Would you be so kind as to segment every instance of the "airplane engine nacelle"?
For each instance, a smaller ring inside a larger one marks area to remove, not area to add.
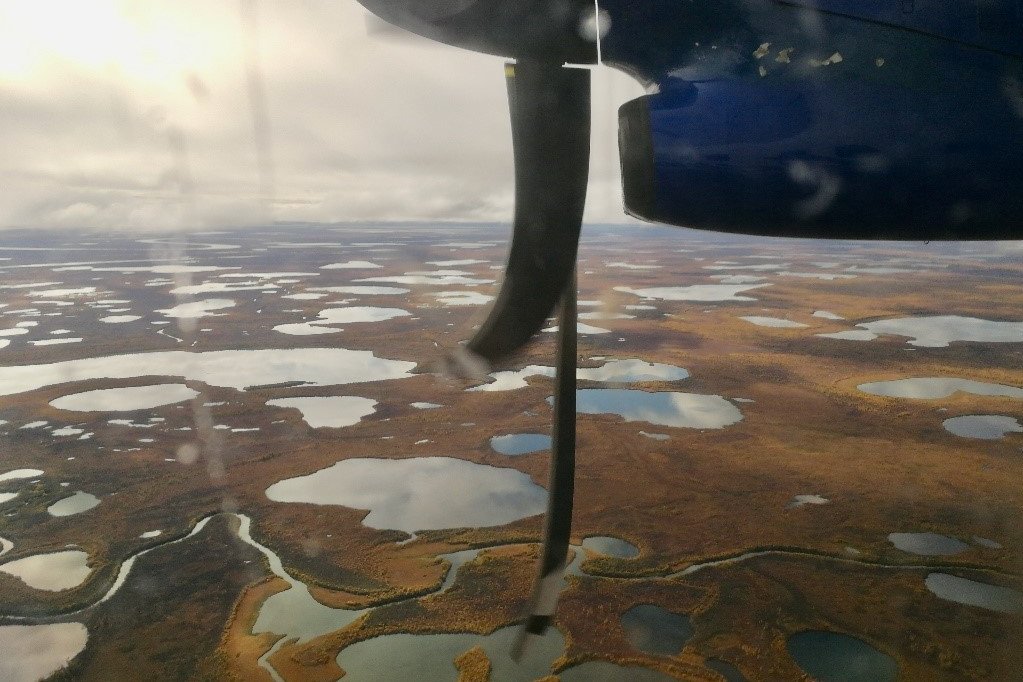
[[[779,236],[908,240],[957,239],[1017,239],[1023,237],[1023,110],[1017,113],[1001,91],[991,92],[961,82],[928,92],[891,84],[844,79],[830,83],[794,81],[780,82],[757,78],[677,83],[659,93],[631,101],[620,108],[620,143],[626,211],[643,219],[703,229]]]
[[[651,93],[620,108],[620,145],[627,212],[644,219],[694,228],[775,236],[882,239],[1023,239],[1023,21],[1012,0],[987,0],[983,3],[858,3],[851,0],[723,1],[719,3],[601,0],[609,13],[610,32],[602,43],[605,62],[637,77]]]

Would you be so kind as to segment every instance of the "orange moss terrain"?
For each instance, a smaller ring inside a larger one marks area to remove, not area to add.
[[[931,569],[1021,590],[1023,434],[988,441],[955,437],[941,426],[950,417],[980,413],[1023,417],[1023,400],[962,394],[934,400],[887,398],[860,392],[861,383],[911,377],[957,377],[1023,387],[1023,344],[958,342],[939,348],[915,347],[896,335],[865,342],[817,337],[881,318],[952,314],[1018,322],[1023,305],[1019,254],[994,247],[911,247],[757,241],[625,228],[596,232],[582,247],[580,311],[635,316],[582,321],[611,332],[580,336],[580,364],[594,368],[609,359],[637,358],[686,368],[689,379],[629,384],[626,388],[720,395],[732,400],[744,419],[723,429],[670,428],[608,415],[580,415],[574,541],[593,535],[618,536],[642,550],[634,560],[592,555],[563,594],[556,622],[567,642],[553,674],[591,659],[638,665],[683,679],[720,679],[706,661],[728,661],[751,680],[799,679],[802,673],[785,650],[786,637],[803,629],[828,629],[857,636],[896,659],[905,679],[1011,679],[1023,662],[1020,617],[939,600],[923,584]],[[0,562],[74,545],[88,552],[93,571],[81,586],[56,593],[36,590],[0,571],[0,614],[47,618],[93,603],[110,587],[123,560],[146,547],[184,536],[201,517],[234,510],[252,518],[251,532],[321,604],[345,609],[377,608],[342,630],[278,648],[269,662],[286,679],[335,679],[337,652],[355,642],[390,633],[490,633],[519,619],[534,573],[541,518],[529,517],[498,528],[427,530],[408,543],[406,533],[365,527],[366,510],[271,502],[264,490],[279,480],[313,473],[346,458],[444,456],[519,470],[545,486],[548,453],[505,457],[488,445],[495,434],[549,431],[551,380],[534,375],[523,389],[466,393],[467,385],[426,375],[340,386],[271,385],[241,391],[188,380],[168,366],[166,376],[78,381],[0,396],[5,468],[44,469],[35,482],[0,481],[0,492],[19,492],[0,507],[0,536],[15,544]],[[428,286],[354,280],[452,267],[479,279],[498,279],[505,233],[497,228],[403,228],[380,233],[329,230],[240,232],[217,236],[241,250],[190,250],[194,264],[234,269],[191,275],[198,282],[271,282],[273,286],[208,294],[236,302],[187,328],[154,312],[179,302],[155,273],[9,268],[5,285],[61,280],[50,288],[97,287],[53,318],[30,286],[4,290],[3,328],[22,319],[11,311],[40,309],[27,338],[45,337],[61,325],[85,342],[36,348],[11,335],[2,366],[37,364],[131,352],[280,348],[370,348],[377,357],[425,363],[470,334],[483,309],[442,305],[437,292],[463,289],[493,295],[497,284]],[[124,589],[85,618],[91,639],[66,674],[114,678],[126,670],[169,679],[191,668],[204,677],[265,678],[258,660],[277,640],[250,634],[261,604],[285,583],[267,577],[263,556],[234,536],[218,515],[203,534],[139,558]],[[129,412],[67,412],[48,403],[72,392],[156,383],[184,383],[201,393],[194,401]],[[676,657],[646,655],[631,646],[619,626],[620,615],[640,602],[691,615],[696,633]],[[377,400],[376,412],[345,428],[311,428],[296,409],[266,406],[272,398],[349,395]],[[314,319],[321,309],[349,305],[399,307],[412,314],[382,322],[342,324],[331,334],[291,336],[272,327]],[[733,276],[762,277],[737,300],[718,302],[651,300],[620,290],[728,283]],[[893,532],[934,532],[963,540],[970,548],[951,556],[918,556],[896,549],[886,537]],[[440,553],[498,545],[464,567],[451,591],[432,596],[447,572]],[[55,518],[45,508],[77,489],[99,496],[102,504],[84,514]],[[754,550],[784,550],[668,580],[660,576],[709,559],[732,557]],[[321,291],[322,298],[281,298],[326,288],[370,285],[410,288],[409,294],[360,295]],[[552,364],[550,340],[543,340],[498,370]],[[383,266],[370,271],[321,269],[321,265],[358,256]],[[146,318],[123,326],[97,321],[118,305]],[[740,316],[783,317],[806,327],[757,327]],[[300,240],[341,243],[339,250],[265,247]],[[467,679],[483,679],[484,659],[474,653],[460,667]],[[801,494],[822,495],[827,504],[788,507]],[[257,273],[316,273],[289,284]],[[64,425],[93,435],[85,440],[50,435]],[[487,261],[457,266],[425,265],[459,258]],[[139,246],[123,246],[125,259],[148,257]],[[813,316],[818,310],[837,312],[842,321]],[[413,402],[438,403],[437,409],[414,410]],[[446,243],[491,243],[471,250]],[[651,269],[612,266],[623,259]],[[153,426],[111,425],[116,418]],[[47,427],[19,428],[45,419]]]
[[[290,587],[281,578],[273,577],[264,581],[250,585],[236,603],[229,622],[222,636],[215,660],[219,665],[218,673],[240,680],[259,680],[263,682],[272,680],[270,673],[258,665],[258,659],[270,650],[281,637],[268,633],[252,634],[259,607],[265,599]]]
[[[455,659],[454,663],[459,672],[458,682],[489,682],[491,674],[491,664],[484,651],[479,647],[474,647],[461,655]]]

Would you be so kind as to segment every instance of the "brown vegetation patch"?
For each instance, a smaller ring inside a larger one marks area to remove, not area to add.
[[[454,658],[454,664],[459,673],[458,682],[490,682],[491,674],[491,662],[481,647],[477,646]]]

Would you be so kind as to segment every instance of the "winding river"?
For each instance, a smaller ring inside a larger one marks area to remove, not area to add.
[[[277,554],[251,536],[251,518],[243,514],[224,512],[238,521],[237,537],[264,555],[273,574],[287,582],[290,588],[266,598],[261,606],[252,630],[253,634],[268,632],[282,636],[258,661],[277,682],[285,682],[268,661],[285,644],[295,640],[303,642],[347,626],[371,609],[352,610],[328,607],[316,601],[309,592],[308,585],[288,574]],[[961,565],[887,563],[850,557],[841,557],[794,548],[772,548],[749,551],[703,561],[674,572],[628,578],[633,580],[673,579],[689,576],[709,568],[742,562],[765,556],[783,556],[869,566],[898,570],[933,571],[970,569]],[[125,583],[137,559],[152,551],[190,539],[203,531],[213,516],[207,516],[197,522],[189,533],[179,538],[150,546],[130,556],[122,563],[115,579],[100,599],[74,612],[43,618],[2,617],[4,621],[40,623],[63,621],[96,607],[112,598]],[[449,645],[466,645],[461,651],[480,643],[487,650],[507,638],[514,627],[509,627],[483,638],[472,635],[419,635],[398,634],[374,638],[373,650],[404,638],[433,637],[444,646],[428,646],[431,655],[442,656],[450,663],[451,657],[447,656]],[[574,555],[565,575],[600,577],[583,571],[582,566],[586,556],[584,547],[593,553],[614,556],[625,561],[638,553],[634,546],[620,539],[606,536],[590,536],[581,545],[572,545]],[[475,559],[483,552],[502,546],[513,546],[522,543],[510,543],[437,555],[449,563],[448,571],[439,587],[428,595],[442,594],[454,585],[459,568]],[[561,654],[563,635],[551,636],[551,647],[537,647],[536,656],[547,660],[551,651]],[[338,661],[346,661],[367,646],[362,642],[344,649]],[[1014,606],[1020,598],[1016,591],[1003,587],[989,586],[1014,597]],[[1012,574],[986,569],[990,572],[1007,576]],[[423,647],[435,640],[422,639]],[[542,661],[533,661],[528,665],[540,665]],[[362,646],[354,653],[348,649]],[[407,598],[414,600],[426,595]]]

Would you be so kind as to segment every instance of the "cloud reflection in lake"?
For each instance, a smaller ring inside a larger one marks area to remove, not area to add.
[[[309,475],[284,480],[270,486],[265,493],[273,501],[336,505],[371,511],[362,522],[371,528],[400,530],[410,533],[431,529],[498,526],[545,511],[547,492],[519,470],[489,466],[447,457],[423,457],[401,460],[369,458],[345,460]]]

